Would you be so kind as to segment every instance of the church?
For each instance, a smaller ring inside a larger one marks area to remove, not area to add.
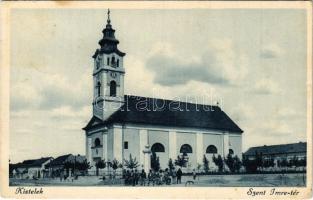
[[[139,163],[140,167],[148,171],[151,167],[150,160],[151,152],[153,152],[159,157],[160,165],[162,169],[168,168],[168,162],[170,158],[174,161],[178,156],[184,156],[188,162],[188,166],[192,169],[196,168],[198,164],[203,164],[203,159],[204,155],[209,159],[210,167],[214,165],[212,158],[213,155],[227,156],[229,153],[241,157],[242,151],[242,131],[218,105],[203,105],[186,102],[128,95],[124,94],[124,78],[127,74],[123,62],[124,56],[127,55],[118,49],[119,42],[115,37],[115,31],[112,26],[110,18],[110,13],[108,10],[108,17],[106,26],[102,31],[103,37],[99,42],[100,48],[96,50],[92,58],[94,59],[93,76],[93,116],[84,128],[86,140],[86,156],[88,161],[94,169],[96,162],[102,159],[113,161],[111,160],[115,159],[121,163],[129,159],[130,153]]]

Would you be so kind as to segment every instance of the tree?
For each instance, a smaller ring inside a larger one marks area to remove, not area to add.
[[[242,167],[242,163],[237,155],[234,157],[234,171],[239,172],[241,167]]]
[[[234,159],[231,154],[228,154],[226,158],[227,159],[224,159],[227,166],[231,172],[234,172],[235,170],[234,165],[234,161],[235,163]]]
[[[274,167],[275,166],[274,159],[272,158],[268,159],[267,159],[263,161],[263,167],[267,168],[270,167]]]
[[[233,157],[231,154],[228,154],[226,160],[225,158],[225,162],[228,167],[230,171],[234,173],[235,172],[239,172],[240,168],[241,168],[242,164],[240,160],[237,155]]]
[[[135,159],[137,158],[132,158],[132,156],[130,153],[129,160],[125,160],[127,159],[123,160],[125,161],[125,164],[124,164],[127,168],[132,169],[137,168],[139,165],[137,160]]]
[[[280,166],[283,167],[287,167],[288,166],[288,162],[286,158],[282,159],[280,162]]]
[[[263,157],[262,153],[258,153],[256,150],[255,155],[256,160],[255,158],[255,160],[257,168],[261,169],[262,172],[263,168]]]
[[[106,165],[105,160],[98,160],[95,165],[96,167],[96,174],[98,177],[99,173],[99,169],[102,169],[106,167]]]
[[[299,160],[298,162],[298,166],[306,167],[306,157],[304,157],[304,158]]]
[[[185,156],[177,156],[177,160],[176,158],[175,163],[176,166],[185,167],[187,162],[189,162],[183,157]]]
[[[203,159],[203,166],[205,173],[208,173],[209,171],[209,161],[204,154]]]
[[[247,173],[248,172],[253,173],[257,171],[257,166],[255,157],[254,159],[249,159],[249,157],[243,154],[242,155],[242,164],[244,167]]]
[[[169,170],[171,174],[175,168],[175,167],[171,158],[170,157],[168,164]]]
[[[224,164],[223,160],[221,156],[222,155],[218,155],[217,159],[214,154],[213,156],[213,161],[218,168],[219,173],[220,172],[223,172]]]
[[[294,156],[290,161],[290,165],[295,167],[296,170],[299,165],[299,160],[297,156]]]
[[[66,173],[68,176],[71,168],[73,171],[74,167],[74,162],[71,160],[66,160],[64,163],[64,168],[66,171]]]
[[[156,154],[157,153],[153,152],[152,153],[150,157],[151,161],[151,169],[153,169],[155,171],[159,171],[160,167],[159,158]]]
[[[202,165],[199,163],[197,163],[197,170],[199,174],[200,172],[201,167],[202,169]]]
[[[88,160],[86,159],[82,162],[76,162],[76,166],[75,168],[80,171],[83,171],[84,175],[85,174],[87,170],[91,168],[90,163],[86,161]]]
[[[111,168],[115,171],[116,169],[120,167],[120,164],[118,160],[114,159],[111,164]]]

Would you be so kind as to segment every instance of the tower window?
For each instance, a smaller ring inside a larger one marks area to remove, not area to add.
[[[110,61],[109,56],[107,59],[107,65],[109,65]]]
[[[125,141],[124,144],[124,149],[128,149],[128,141]]]
[[[119,67],[119,59],[117,59],[117,67]]]
[[[97,147],[101,146],[100,139],[98,138],[96,138],[94,144],[95,147]]]
[[[110,84],[110,96],[116,96],[116,82],[115,81],[111,81]]]
[[[111,60],[111,64],[114,65],[115,63],[115,57],[113,56]]]
[[[101,83],[99,81],[97,84],[97,93],[99,97],[101,94]]]
[[[100,61],[98,61],[100,60],[96,61],[96,68],[99,69],[100,67]]]

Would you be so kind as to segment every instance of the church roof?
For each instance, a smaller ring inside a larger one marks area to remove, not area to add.
[[[285,144],[275,145],[271,145],[267,146],[267,145],[255,147],[250,147],[244,155],[251,156],[255,156],[257,151],[257,153],[261,153],[264,155],[282,154],[293,153],[297,153],[306,152],[307,143],[305,142],[301,142],[297,143]]]
[[[96,126],[106,125],[114,123],[133,123],[140,124],[159,125],[173,127],[177,127],[200,128],[241,133],[243,132],[230,118],[230,117],[217,106],[203,105],[185,102],[152,98],[126,95],[124,97],[125,101],[124,105],[110,116],[107,120],[104,121],[94,116],[83,130],[87,130]]]

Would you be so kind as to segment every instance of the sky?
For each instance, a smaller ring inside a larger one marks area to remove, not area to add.
[[[287,143],[306,141],[306,11],[299,9],[253,9],[249,10],[237,9],[134,10],[114,9],[111,12],[111,23],[116,31],[115,35],[120,42],[119,49],[127,54],[124,58],[125,78],[125,94],[171,99],[192,101],[209,97],[203,103],[214,104],[218,101],[222,109],[244,130],[242,145],[244,151],[253,146]],[[91,56],[99,46],[98,42],[102,36],[101,32],[106,23],[106,10],[70,9],[51,9],[31,10],[16,9],[11,12],[11,27],[10,124],[10,159],[12,163],[28,159],[46,156],[57,156],[69,153],[85,155],[85,135],[82,129],[92,117],[92,80],[93,60]]]

